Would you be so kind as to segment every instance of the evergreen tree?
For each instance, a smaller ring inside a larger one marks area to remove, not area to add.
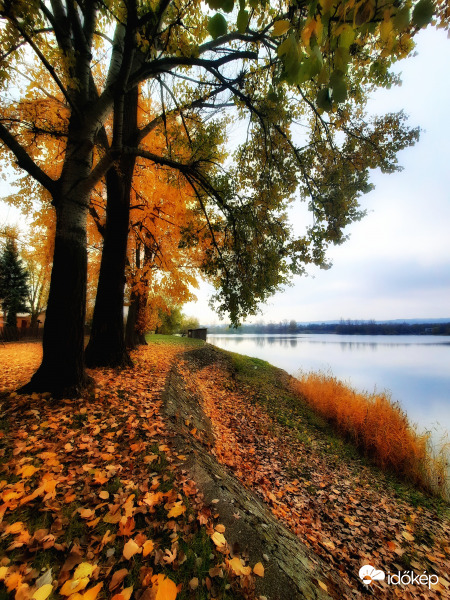
[[[27,283],[28,275],[19,257],[16,243],[13,238],[8,238],[4,248],[0,257],[0,296],[2,303],[3,310],[6,314],[6,325],[16,327],[17,321],[17,313],[28,310],[26,303],[28,292],[28,288]]]

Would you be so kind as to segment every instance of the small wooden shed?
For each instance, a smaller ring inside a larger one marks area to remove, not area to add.
[[[188,329],[188,337],[197,339],[201,339],[205,341],[206,341],[207,335],[207,328],[198,328],[196,329]]]

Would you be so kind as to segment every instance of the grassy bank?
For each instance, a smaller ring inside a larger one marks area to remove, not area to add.
[[[398,403],[393,403],[388,393],[372,394],[357,391],[333,376],[322,373],[309,373],[291,383],[292,389],[316,412],[326,419],[341,436],[350,441],[366,456],[383,469],[396,474],[403,479],[441,496],[449,499],[448,458],[448,447],[443,444],[438,452],[433,451],[429,433],[420,433],[409,421],[407,416]]]
[[[432,497],[445,499],[449,498],[448,462],[448,445],[443,444],[438,451],[432,448],[428,434],[418,434],[398,404],[392,402],[386,394],[372,395],[357,392],[347,385],[333,377],[319,373],[311,373],[300,379],[295,379],[280,369],[263,360],[234,353],[222,351],[229,357],[237,375],[237,381],[245,388],[251,389],[254,396],[271,413],[278,423],[292,430],[299,441],[309,444],[323,444],[324,452],[336,454],[341,460],[356,460],[364,464],[379,468],[396,491],[415,503],[427,505],[433,504]]]

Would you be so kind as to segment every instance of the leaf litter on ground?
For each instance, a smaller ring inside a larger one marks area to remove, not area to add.
[[[446,598],[450,596],[449,572],[450,568],[450,528],[448,504],[441,512],[398,496],[379,470],[357,459],[339,456],[324,435],[308,425],[307,419],[299,415],[294,406],[300,400],[289,393],[289,383],[275,383],[277,369],[273,368],[273,380],[269,389],[255,378],[240,378],[230,354],[214,349],[214,357],[202,363],[187,355],[179,369],[193,394],[198,396],[213,427],[215,442],[212,452],[222,464],[226,465],[242,483],[257,492],[277,517],[308,546],[324,559],[330,571],[337,572],[351,588],[362,589],[357,574],[364,564],[372,564],[388,573],[407,572],[437,574],[440,581],[430,589],[426,586],[393,586],[384,581],[373,582],[371,588],[386,598]],[[281,404],[280,397],[287,394],[289,400]],[[271,409],[282,406],[282,414]],[[260,368],[257,359],[251,370]],[[239,361],[252,359],[239,356]],[[284,424],[290,419],[292,427]]]
[[[254,597],[254,574],[236,572],[224,530],[214,519],[215,509],[205,505],[202,496],[183,468],[185,457],[174,452],[161,413],[161,395],[171,364],[187,349],[182,345],[154,344],[133,353],[134,368],[121,371],[98,369],[91,372],[96,382],[95,391],[79,399],[53,401],[48,394],[18,395],[11,391],[26,381],[41,361],[41,346],[36,343],[7,345],[1,349],[5,366],[1,376],[0,469],[0,597],[42,600],[57,596],[73,600],[93,600],[107,598],[115,600],[170,600],[185,598],[225,599]]]

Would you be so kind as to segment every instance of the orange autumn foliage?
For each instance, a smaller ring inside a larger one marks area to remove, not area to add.
[[[160,324],[159,311],[169,312],[172,305],[178,306],[195,299],[191,289],[197,287],[196,273],[210,247],[211,242],[204,217],[199,211],[193,191],[182,175],[170,169],[159,168],[140,157],[136,162],[131,199],[131,209],[129,247],[129,264],[127,272],[128,293],[141,297],[137,323],[139,332],[154,330]],[[189,157],[189,148],[185,146],[185,139],[176,120],[168,119],[163,127],[157,127],[143,140],[141,146],[149,151],[163,153],[167,145],[177,153],[178,160],[186,161]],[[150,102],[141,97],[139,107],[140,127],[152,117]],[[195,237],[195,244],[189,243],[187,236]]]
[[[333,425],[342,435],[350,440],[378,465],[385,469],[390,470],[425,488],[437,486],[443,493],[446,483],[446,479],[439,462],[431,457],[429,447],[429,433],[421,434],[410,424],[406,415],[399,404],[392,401],[388,393],[375,393],[359,392],[332,376],[322,373],[308,373],[292,383],[292,389],[317,412]]]

